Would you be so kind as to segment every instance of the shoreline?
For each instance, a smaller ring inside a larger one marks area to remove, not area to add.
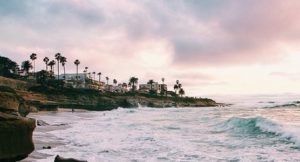
[[[39,120],[48,124],[50,125],[47,125],[37,126],[33,133],[33,140],[35,148],[33,152],[31,154],[30,153],[26,159],[19,161],[22,162],[34,162],[40,160],[46,160],[47,158],[56,156],[57,155],[52,155],[45,153],[43,153],[44,148],[42,147],[46,147],[50,146],[51,148],[49,149],[53,149],[57,147],[65,145],[62,138],[61,140],[60,138],[50,133],[53,131],[61,130],[70,128],[71,126],[63,124],[59,125],[51,123],[48,123],[48,121],[44,121],[43,118],[43,114],[47,114],[48,115],[52,113],[54,113],[50,111],[43,111],[35,113],[31,113],[27,116],[30,118],[34,118],[38,121]],[[65,112],[69,110],[64,110],[60,109],[57,113],[61,112]]]

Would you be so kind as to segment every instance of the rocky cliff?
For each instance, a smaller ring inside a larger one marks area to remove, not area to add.
[[[32,139],[32,133],[35,128],[36,124],[34,119],[27,118],[22,116],[26,116],[29,113],[30,109],[22,98],[16,94],[15,94],[10,90],[4,91],[6,90],[1,89],[0,94],[0,153],[0,161],[6,161],[10,162],[13,161],[17,161],[26,158],[34,149],[34,145]]]
[[[181,97],[169,97],[157,95],[153,95],[140,93],[136,92],[130,92],[123,94],[118,93],[100,92],[96,90],[90,89],[75,89],[69,88],[45,87],[33,83],[29,83],[22,81],[0,77],[0,93],[1,91],[1,85],[5,90],[5,87],[13,90],[17,95],[23,97],[25,105],[30,105],[30,111],[32,112],[44,110],[56,111],[58,107],[65,108],[79,108],[91,110],[98,110],[98,111],[115,109],[119,107],[128,108],[132,108],[140,106],[160,108],[173,107],[199,107],[220,106],[216,102],[210,99],[203,98]],[[23,106],[23,110],[25,110],[22,114],[27,111],[26,106]]]
[[[91,110],[109,110],[114,109],[119,107],[128,108],[132,108],[141,106],[144,107],[165,108],[170,107],[207,107],[216,106],[220,105],[213,100],[204,98],[180,97],[169,97],[157,95],[144,94],[136,92],[131,92],[123,94],[105,92],[107,93],[100,92],[96,90],[86,89],[56,89],[44,87],[33,87],[29,89],[29,92],[22,92],[22,96],[26,99],[31,100],[30,103],[39,109],[45,109],[54,110],[58,107],[69,108],[79,108]]]

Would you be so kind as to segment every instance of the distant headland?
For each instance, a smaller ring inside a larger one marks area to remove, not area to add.
[[[92,110],[111,110],[119,107],[130,108],[142,106],[143,107],[155,107],[159,108],[172,107],[198,107],[219,106],[216,102],[210,99],[204,98],[198,98],[185,96],[185,91],[179,80],[176,80],[172,89],[175,91],[169,90],[164,78],[162,78],[160,83],[150,79],[147,83],[139,84],[137,77],[130,77],[128,83],[118,83],[117,79],[113,79],[113,84],[109,83],[110,78],[105,76],[105,81],[101,80],[102,72],[88,72],[89,67],[84,67],[83,73],[79,73],[80,60],[75,59],[73,67],[77,69],[75,74],[66,73],[66,68],[67,58],[58,53],[54,55],[53,61],[46,57],[42,60],[45,64],[45,69],[36,72],[35,64],[38,59],[37,54],[32,53],[27,60],[23,61],[20,66],[15,62],[8,58],[0,56],[0,60],[1,64],[0,69],[0,83],[1,89],[7,89],[9,88],[26,101],[26,103],[32,107],[30,111],[49,110],[54,110],[59,107],[68,108],[78,108]],[[57,67],[57,72],[55,75],[54,68],[55,64]],[[61,75],[59,70],[62,69],[63,73]]]

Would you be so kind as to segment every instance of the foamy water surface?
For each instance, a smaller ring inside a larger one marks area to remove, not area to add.
[[[235,105],[229,107],[213,108],[176,108],[160,109],[148,108],[126,109],[121,108],[112,111],[98,112],[66,112],[37,114],[32,116],[52,124],[68,124],[70,128],[50,132],[66,144],[49,150],[41,150],[40,152],[52,155],[46,159],[36,160],[39,162],[48,162],[53,161],[54,156],[58,154],[65,157],[71,157],[88,160],[89,162],[112,161],[185,161],[300,161],[300,102],[300,96],[294,95],[288,96],[257,96],[237,97],[231,96],[216,98],[227,103],[232,103]]]

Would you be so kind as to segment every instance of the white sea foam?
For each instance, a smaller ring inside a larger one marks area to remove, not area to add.
[[[267,98],[250,99],[251,102],[242,104],[237,103],[234,107],[216,108],[191,108],[179,109],[175,108],[165,109],[141,108],[135,109],[119,109],[111,111],[99,112],[75,112],[47,113],[34,116],[37,118],[42,119],[50,124],[57,124],[66,123],[71,127],[66,129],[49,132],[61,139],[66,144],[50,150],[42,150],[41,152],[53,155],[47,159],[42,159],[37,161],[46,162],[53,161],[54,156],[58,154],[62,156],[82,159],[86,159],[90,162],[107,161],[201,161],[300,161],[300,152],[298,148],[300,145],[300,108],[288,108],[284,107],[273,109],[267,109],[261,104],[257,106],[260,101],[269,104],[268,101],[282,102],[283,103],[288,101],[276,101],[277,98],[273,99],[269,97]],[[42,138],[40,133],[38,138]],[[290,101],[297,101],[293,99]]]

